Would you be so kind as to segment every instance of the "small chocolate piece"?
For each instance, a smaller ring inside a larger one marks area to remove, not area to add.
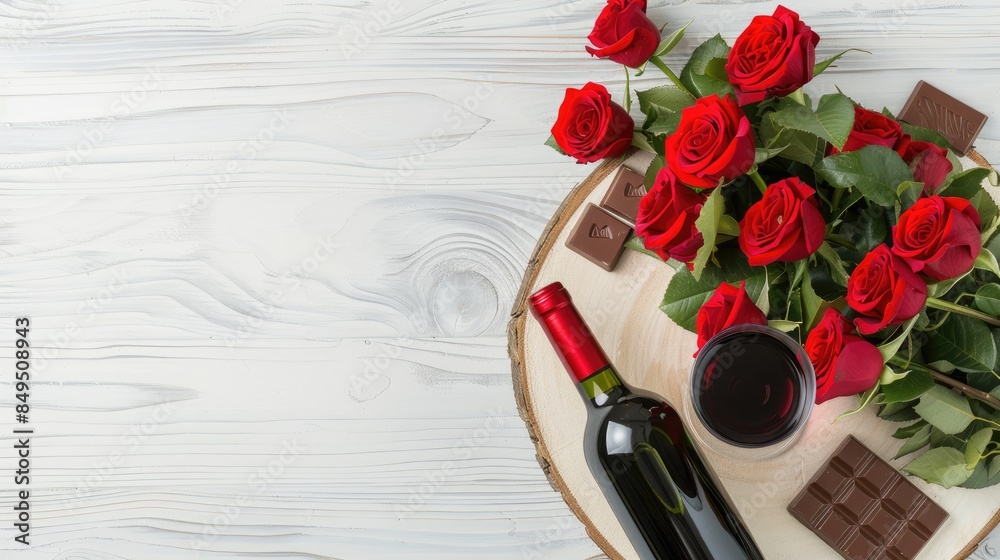
[[[621,166],[618,170],[607,193],[601,203],[601,207],[629,223],[634,225],[637,216],[640,200],[646,192],[644,176],[627,167]]]
[[[569,237],[566,244],[571,249],[608,271],[613,270],[624,248],[624,244],[630,232],[630,227],[600,208],[593,204],[588,205]]]
[[[853,437],[848,438],[787,508],[789,512],[848,560],[905,560],[914,558],[947,517],[947,513],[896,470]]]
[[[948,139],[955,151],[963,155],[970,149],[986,122],[987,116],[940,90],[921,80],[917,85],[899,115],[899,119],[914,125],[932,129],[940,133]]]

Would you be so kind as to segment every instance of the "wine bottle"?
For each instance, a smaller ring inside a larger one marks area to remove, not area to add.
[[[584,439],[585,454],[588,465],[640,558],[662,560],[764,560],[762,555],[705,463],[701,459],[678,414],[672,407],[654,395],[631,389],[624,384],[573,304],[567,291],[557,282],[543,288],[530,297],[530,306],[564,365],[576,382],[581,396],[589,404]]]

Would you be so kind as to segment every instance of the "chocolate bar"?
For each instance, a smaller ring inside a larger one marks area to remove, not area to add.
[[[947,513],[896,470],[853,437],[849,437],[788,507],[789,512],[848,560],[906,560],[914,558],[947,517]]]
[[[610,271],[614,268],[624,248],[624,244],[630,232],[631,228],[604,210],[593,204],[588,204],[579,221],[571,233],[566,243],[568,247],[604,269]]]
[[[621,166],[616,174],[609,189],[601,203],[601,207],[622,219],[626,222],[634,225],[642,196],[646,194],[645,179],[643,175],[627,167]]]
[[[970,149],[986,122],[987,116],[924,81],[920,81],[915,88],[899,115],[899,119],[913,125],[932,129],[940,133],[948,139],[955,151],[963,155]]]

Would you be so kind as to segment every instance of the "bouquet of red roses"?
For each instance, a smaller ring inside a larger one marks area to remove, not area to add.
[[[721,329],[740,323],[768,324],[796,336],[812,360],[817,377],[817,402],[860,393],[860,410],[873,402],[887,421],[906,422],[894,435],[904,441],[897,457],[928,448],[905,467],[907,472],[944,486],[984,487],[1000,482],[1000,327],[999,208],[982,184],[988,179],[996,186],[997,173],[981,168],[965,169],[945,138],[937,132],[898,121],[887,109],[879,112],[863,108],[839,91],[813,102],[801,88],[848,51],[816,64],[815,53],[820,37],[793,12],[779,6],[771,16],[757,16],[731,46],[718,34],[697,47],[678,76],[661,59],[681,42],[687,25],[661,39],[661,29],[646,16],[645,0],[609,0],[591,32],[589,54],[625,65],[626,87],[623,106],[614,102],[604,86],[592,83],[567,91],[548,144],[583,163],[623,154],[631,145],[654,154],[630,247],[653,255],[676,267],[660,308],[680,326],[697,333],[699,347]],[[640,76],[651,62],[670,82],[636,94],[644,121],[637,127],[630,114],[629,70]]]

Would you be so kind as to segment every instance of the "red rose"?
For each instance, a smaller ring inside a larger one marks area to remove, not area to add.
[[[626,151],[630,145],[633,135],[634,121],[622,107],[612,101],[609,93],[603,85],[588,82],[581,90],[568,88],[564,99],[560,107],[557,119],[551,131],[559,147],[569,155],[577,159],[578,163],[588,163],[607,157],[617,157]]]
[[[816,405],[833,398],[860,393],[872,387],[877,383],[883,368],[883,360],[878,348],[854,333],[850,322],[836,309],[828,308],[817,326],[810,331],[803,346],[812,363],[817,378]]]
[[[814,189],[795,176],[768,186],[762,199],[751,206],[740,223],[739,243],[741,250],[747,255],[750,266],[763,266],[776,262],[791,262],[803,259],[814,253],[824,241],[826,224],[819,210]]]
[[[786,96],[812,80],[815,62],[815,48],[820,38],[810,27],[800,21],[797,13],[779,5],[772,16],[756,16],[735,42],[729,53],[725,68],[730,82],[734,86],[739,104],[744,105],[761,101],[770,96]]]
[[[731,96],[721,97],[713,95],[698,99],[694,105],[683,109],[678,129],[667,138],[665,145],[666,162],[682,182],[695,188],[710,188],[718,186],[720,182],[728,182],[747,172],[754,162],[755,142],[750,122]]]
[[[696,229],[695,222],[707,197],[680,183],[668,167],[662,167],[658,173],[652,187],[640,200],[635,229],[637,236],[643,239],[644,247],[666,260],[672,257],[681,262],[692,262],[697,251],[703,244],[703,237]]]
[[[916,203],[900,215],[897,225],[892,228],[893,242],[892,253],[901,258],[913,272],[921,273],[934,280],[943,280],[958,277],[971,269],[982,248],[980,232],[980,218],[977,210],[968,200],[958,197],[943,197],[934,195],[918,199]]]
[[[869,145],[880,145],[902,152],[900,148],[904,149],[908,139],[904,139],[904,135],[899,122],[884,115],[855,105],[855,121],[846,143],[841,151],[832,146],[830,153],[847,152],[854,151]]]
[[[659,28],[646,16],[646,0],[609,0],[597,19],[594,27],[588,38],[597,48],[586,47],[587,53],[600,58],[608,58],[613,61],[636,69],[646,62],[656,49],[660,41]]]
[[[916,181],[924,183],[924,193],[933,194],[935,190],[943,184],[948,174],[953,170],[953,166],[947,155],[947,150],[929,142],[923,141],[908,141],[901,155],[904,160],[910,167]]]
[[[924,306],[927,296],[927,287],[924,281],[899,257],[893,254],[885,244],[881,244],[866,255],[849,277],[846,298],[848,305],[860,315],[853,321],[862,335],[870,335],[887,326],[903,323],[916,315]]]
[[[699,350],[706,342],[719,332],[731,326],[743,324],[752,324],[767,325],[767,320],[764,314],[750,298],[745,289],[745,281],[741,281],[738,288],[726,283],[721,283],[712,295],[699,311],[696,320],[697,344]]]

